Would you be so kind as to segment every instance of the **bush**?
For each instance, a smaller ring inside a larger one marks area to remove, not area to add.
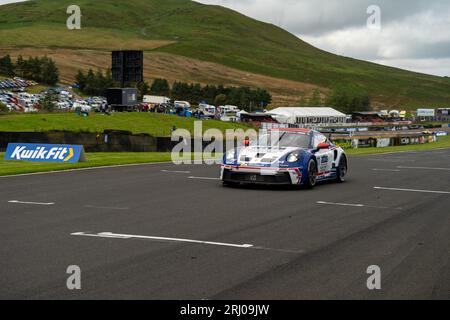
[[[51,85],[56,85],[59,80],[59,71],[55,63],[52,59],[45,56],[43,57],[31,57],[26,60],[21,56],[19,56],[15,65],[13,64],[14,74],[24,78],[29,79],[46,84]],[[5,57],[1,59],[5,59]]]
[[[54,96],[51,94],[46,94],[39,102],[39,104],[41,107],[43,111],[49,112],[53,112],[56,108],[56,106],[54,102]]]
[[[4,113],[9,112],[9,108],[5,105],[2,103],[0,103],[0,113]]]

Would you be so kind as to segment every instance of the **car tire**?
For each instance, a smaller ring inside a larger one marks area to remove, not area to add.
[[[308,168],[307,175],[305,183],[306,188],[311,189],[315,187],[317,180],[317,175],[318,171],[317,170],[317,166],[316,162],[312,159],[308,162]]]
[[[344,156],[342,156],[339,162],[339,164],[337,168],[337,177],[336,179],[338,183],[342,183],[345,182],[345,177],[348,171],[348,165],[347,158]]]
[[[230,182],[224,181],[222,182],[223,186],[228,187],[237,187],[241,184],[238,182]]]

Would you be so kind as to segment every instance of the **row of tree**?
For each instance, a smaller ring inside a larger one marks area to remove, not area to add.
[[[300,106],[305,107],[318,107],[325,106],[332,107],[344,113],[349,114],[356,111],[370,111],[372,110],[370,97],[369,94],[360,88],[352,85],[340,85],[335,87],[327,97],[324,97],[319,89],[315,89],[311,97],[307,98],[301,98],[300,102]]]
[[[203,101],[209,104],[213,104],[217,106],[226,104],[239,106],[242,109],[249,111],[253,111],[267,107],[272,101],[272,96],[267,90],[258,88],[254,89],[245,86],[237,87],[226,87],[222,85],[209,85],[203,86],[200,84],[190,84],[182,82],[175,82],[173,85],[170,93],[173,98],[177,100],[188,101],[192,103]],[[156,94],[159,91],[153,91],[153,87],[152,85],[151,92]],[[166,81],[161,79],[158,81]]]
[[[204,102],[209,104],[213,104],[217,106],[226,104],[238,106],[249,111],[264,108],[272,102],[272,96],[267,90],[258,88],[254,89],[247,87],[226,87],[222,85],[209,85],[203,86],[198,83],[193,83],[179,82],[175,81],[171,87],[166,79],[155,79],[150,87],[150,92],[152,95],[165,96],[169,96],[176,100],[185,101],[192,103]]]
[[[104,75],[100,70],[95,72],[91,69],[85,74],[80,70],[76,76],[76,82],[81,92],[87,95],[94,96],[106,96],[106,92],[108,88],[113,88],[116,84],[112,79],[111,73],[108,69]]]
[[[59,71],[54,61],[50,58],[46,56],[42,57],[30,57],[26,60],[21,56],[18,57],[16,63],[13,62],[9,54],[0,58],[0,73],[9,77],[18,76],[30,80],[32,80],[49,85],[56,85],[59,80]]]

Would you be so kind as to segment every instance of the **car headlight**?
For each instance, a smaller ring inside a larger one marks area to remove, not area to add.
[[[228,151],[226,154],[226,160],[229,161],[234,161],[235,159],[235,150],[230,150],[232,151]]]
[[[299,154],[297,153],[291,153],[287,158],[287,162],[292,163],[294,163],[298,161],[299,159]]]

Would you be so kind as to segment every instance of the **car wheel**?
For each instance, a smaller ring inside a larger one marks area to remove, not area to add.
[[[308,170],[306,179],[305,186],[310,189],[314,187],[316,185],[317,179],[317,167],[316,162],[312,159],[311,159],[308,164]]]
[[[240,185],[240,183],[238,182],[230,182],[224,181],[222,182],[223,186],[228,187],[236,187]]]
[[[339,164],[337,170],[337,182],[341,183],[345,182],[345,178],[348,171],[348,167],[347,160],[345,156],[342,156],[339,162]]]

